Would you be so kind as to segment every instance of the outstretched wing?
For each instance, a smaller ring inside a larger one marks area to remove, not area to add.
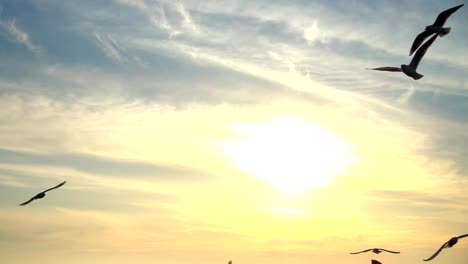
[[[349,254],[357,254],[367,252],[372,250],[374,249],[368,249],[361,251],[357,252],[353,252]]]
[[[409,55],[410,56],[414,53],[424,41],[426,38],[435,33],[432,33],[428,31],[424,31],[418,35],[415,39],[411,47]]]
[[[427,259],[422,259],[425,261],[429,261],[433,259],[445,248],[448,243],[449,242],[447,242],[443,244],[432,256]]]
[[[36,199],[37,195],[33,197],[27,201],[18,205],[22,206],[27,205],[28,204],[34,200]]]
[[[428,49],[432,44],[438,36],[438,34],[434,34],[434,36],[432,37],[419,48],[411,61],[409,66],[416,70],[420,62]]]
[[[380,248],[379,247],[380,250],[395,254],[399,254],[400,252],[393,251]]]
[[[65,181],[61,183],[54,187],[48,189],[43,192],[45,193],[51,190],[58,188],[62,186],[67,182]]]
[[[464,237],[468,237],[468,234],[463,234],[465,235],[461,235],[456,238],[460,239]]]
[[[445,23],[449,16],[455,12],[465,4],[461,4],[461,5],[456,6],[446,10],[440,13],[434,23],[435,26],[442,27]]]
[[[400,72],[402,71],[400,67],[378,67],[376,68],[365,68],[368,70],[387,71],[396,72]]]

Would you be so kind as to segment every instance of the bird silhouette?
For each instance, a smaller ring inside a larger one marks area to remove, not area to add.
[[[410,55],[412,55],[414,51],[416,51],[421,44],[422,44],[424,40],[433,34],[434,34],[438,35],[442,37],[446,35],[450,32],[451,27],[444,28],[443,26],[450,15],[451,15],[464,5],[465,4],[461,4],[461,5],[456,6],[446,10],[440,13],[433,24],[426,27],[424,31],[419,34],[415,39],[410,50],[409,56]]]
[[[378,254],[384,251],[395,254],[399,254],[401,252],[392,251],[380,248],[372,248],[368,249],[361,251],[349,253],[352,254],[358,254],[371,251],[376,254]]]
[[[445,242],[433,255],[427,259],[424,259],[424,261],[429,261],[433,259],[445,248],[450,248],[456,244],[457,244],[458,240],[464,237],[467,237],[468,235],[468,234],[464,234],[456,237],[452,237],[449,241]]]
[[[372,259],[371,262],[371,264],[382,264],[382,263],[376,260]]]
[[[406,74],[407,76],[411,77],[415,80],[417,80],[423,77],[424,76],[416,72],[418,66],[421,60],[425,54],[427,50],[432,44],[437,37],[437,35],[435,35],[420,47],[416,53],[411,61],[409,65],[402,64],[400,67],[385,67],[371,68],[367,68],[368,70],[387,71],[398,72],[402,72]]]
[[[48,189],[42,192],[37,194],[33,197],[27,201],[19,205],[22,206],[26,205],[28,204],[34,200],[37,199],[41,199],[45,197],[47,192],[60,187],[64,185],[67,182],[65,181],[56,186]]]

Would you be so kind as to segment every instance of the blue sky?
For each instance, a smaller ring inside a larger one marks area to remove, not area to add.
[[[223,262],[236,257],[246,263],[294,260],[297,264],[322,258],[328,263],[368,260],[359,256],[350,260],[346,253],[376,243],[404,246],[413,250],[414,254],[400,257],[385,256],[389,262],[410,263],[431,253],[450,237],[468,231],[467,221],[468,153],[468,55],[466,51],[468,15],[465,6],[450,17],[445,25],[452,28],[449,35],[437,38],[417,68],[424,78],[415,81],[400,73],[368,71],[364,68],[408,64],[412,58],[408,54],[414,37],[435,20],[438,12],[467,1],[416,0],[412,1],[200,1],[128,0],[84,1],[32,0],[0,1],[0,186],[0,209],[8,213],[0,217],[0,259],[12,263],[25,263],[35,258],[41,262],[62,263],[66,255],[82,256],[82,263],[116,263],[112,251],[121,254],[121,263],[133,258],[145,264],[157,259],[164,263]],[[293,166],[311,177],[329,170],[317,171],[317,164],[328,164],[341,155],[353,156],[353,166],[344,161],[341,175],[328,175],[324,182],[330,184],[291,194],[274,188],[276,179],[267,180],[256,172],[271,174],[283,170],[300,174]],[[69,184],[28,208],[16,208],[28,196],[66,179]],[[464,263],[468,257],[461,242],[441,256],[453,263]],[[256,152],[253,164],[277,164],[284,160],[284,167],[260,168],[239,157],[251,157]],[[323,133],[337,135],[343,147],[332,148]],[[311,128],[313,141],[296,130]],[[253,138],[265,138],[262,153]],[[17,256],[23,246],[33,251],[30,255]],[[336,250],[327,249],[324,240],[336,243]],[[306,225],[329,224],[322,231]],[[313,146],[319,154],[300,147]],[[323,130],[309,127],[304,123],[319,125]],[[59,257],[50,260],[54,247]],[[286,155],[270,156],[274,151]],[[25,232],[20,225],[29,225]],[[318,200],[328,200],[323,206]]]

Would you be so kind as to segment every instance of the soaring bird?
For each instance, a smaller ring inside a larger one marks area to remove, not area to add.
[[[415,80],[417,80],[423,77],[424,76],[416,72],[418,66],[421,60],[425,54],[427,50],[432,44],[437,37],[437,35],[434,35],[434,36],[421,46],[421,47],[416,53],[409,65],[402,64],[401,67],[384,67],[372,68],[368,68],[368,70],[387,71],[398,72],[402,72],[406,74],[407,76],[411,77]]]
[[[60,187],[64,185],[67,182],[65,181],[56,186],[46,190],[42,192],[37,194],[33,197],[27,201],[19,205],[22,206],[26,205],[28,204],[34,200],[37,199],[41,199],[45,197],[47,192]]]
[[[380,248],[370,248],[372,249],[368,249],[361,251],[357,252],[353,252],[349,254],[358,254],[371,251],[376,254],[378,254],[384,251],[395,254],[399,254],[401,252],[392,251]]]
[[[450,248],[456,244],[457,244],[458,240],[464,237],[467,237],[468,235],[468,234],[464,234],[457,237],[453,237],[448,241],[441,246],[430,258],[426,259],[423,260],[425,261],[429,261],[433,259],[445,248]]]
[[[456,6],[446,10],[440,13],[437,18],[433,24],[426,27],[424,31],[419,34],[415,39],[412,45],[409,55],[411,56],[418,48],[423,42],[424,40],[433,34],[439,35],[442,37],[446,35],[450,32],[451,27],[444,28],[443,26],[450,15],[451,15],[464,5],[465,4],[461,4],[461,5]]]
[[[372,259],[371,262],[371,264],[382,264],[382,263],[376,260]]]

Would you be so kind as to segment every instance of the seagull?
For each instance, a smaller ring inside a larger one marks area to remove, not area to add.
[[[382,264],[382,263],[376,260],[372,259],[371,262],[371,264]]]
[[[368,70],[387,71],[398,72],[402,72],[406,74],[407,76],[411,77],[415,80],[417,80],[423,77],[424,76],[416,72],[418,66],[421,60],[425,54],[427,50],[432,44],[437,37],[437,35],[435,35],[420,47],[416,53],[411,61],[409,65],[402,64],[401,67],[385,67],[371,68],[367,68]]]
[[[373,253],[378,254],[384,251],[395,254],[399,254],[401,252],[392,251],[380,248],[370,248],[372,249],[368,249],[361,251],[357,252],[353,252],[349,254],[356,254],[372,251]]]
[[[22,206],[26,205],[28,204],[34,200],[37,199],[41,199],[45,197],[47,192],[60,187],[64,185],[67,182],[65,181],[56,186],[46,190],[42,192],[37,194],[33,197],[27,201],[19,205]]]
[[[457,244],[458,240],[464,237],[468,237],[468,234],[464,234],[457,237],[453,237],[448,241],[441,246],[430,258],[426,259],[423,260],[425,261],[429,261],[433,259],[445,248],[450,248],[456,244]]]
[[[445,28],[443,26],[450,15],[451,15],[464,5],[465,4],[461,4],[461,5],[456,6],[446,10],[440,13],[437,18],[433,24],[426,27],[424,31],[419,34],[415,39],[412,45],[409,55],[411,56],[416,49],[421,45],[424,40],[433,34],[439,35],[442,37],[446,35],[450,32],[451,27]]]

